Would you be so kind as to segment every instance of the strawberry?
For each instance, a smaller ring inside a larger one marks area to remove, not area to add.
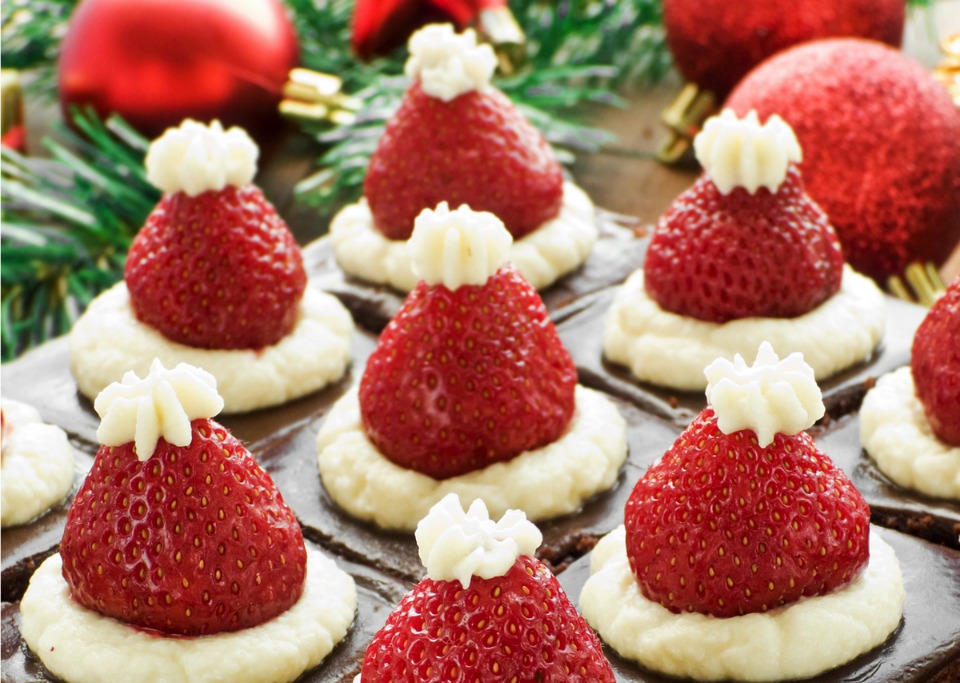
[[[545,139],[518,111],[504,94],[493,88],[465,93],[446,103],[425,93],[415,81],[407,91],[398,110],[388,122],[384,133],[370,162],[363,188],[377,227],[388,239],[405,240],[410,236],[415,218],[425,208],[432,208],[443,200],[454,206],[466,204],[476,211],[489,211],[500,218],[516,239],[524,236],[558,214],[562,199],[562,171]]]
[[[912,348],[911,368],[917,396],[923,405],[926,416],[934,432],[941,441],[954,446],[960,446],[960,275],[947,288],[946,293],[934,304],[916,332]]]
[[[239,441],[213,420],[202,418],[190,422],[192,440],[188,447],[174,447],[161,437],[152,456],[141,463],[132,443],[114,447],[101,446],[92,469],[68,513],[62,542],[63,574],[74,600],[97,613],[140,627],[177,635],[202,635],[253,627],[285,611],[300,598],[305,577],[306,554],[300,525],[269,477]]]
[[[754,431],[746,429],[727,434],[721,433],[713,407],[707,406],[658,462],[637,483],[625,508],[627,555],[642,594],[674,612],[697,612],[722,618],[765,611],[801,598],[824,594],[850,581],[868,563],[869,510],[862,497],[844,473],[820,452],[805,431],[792,436],[776,433],[768,447],[759,447]]]
[[[290,332],[296,322],[298,306],[307,282],[300,251],[290,231],[258,187],[248,184],[238,188],[230,185],[218,191],[209,190],[193,196],[180,192],[165,194],[133,242],[126,262],[125,277],[135,317],[175,342],[206,349],[256,349],[273,344]]]
[[[843,257],[839,241],[825,213],[804,193],[800,173],[792,163],[785,180],[775,193],[762,186],[753,195],[740,186],[724,196],[706,174],[678,198],[660,220],[654,232],[644,263],[644,283],[647,293],[666,311],[716,323],[747,317],[795,317],[814,309],[839,290],[842,275]]]
[[[613,682],[614,677],[597,637],[573,606],[552,574],[540,561],[522,554],[504,575],[485,579],[473,577],[466,589],[457,581],[441,581],[425,578],[403,598],[368,646],[361,671],[361,683],[384,681],[398,683],[437,681],[498,681],[524,683],[539,681],[574,681]]]
[[[572,359],[563,346],[537,292],[508,264],[503,266],[484,285],[464,285],[452,291],[442,284],[430,286],[421,281],[382,333],[377,348],[370,358],[359,388],[361,415],[366,433],[383,455],[397,464],[441,480],[487,466],[554,441],[563,433],[573,414],[577,375]]]

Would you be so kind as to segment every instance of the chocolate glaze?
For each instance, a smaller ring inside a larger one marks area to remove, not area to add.
[[[894,549],[900,563],[906,591],[902,623],[883,644],[843,666],[808,680],[823,683],[865,681],[889,683],[954,682],[960,679],[960,553],[887,529],[878,529],[880,534]],[[668,683],[679,679],[656,674],[620,657],[606,645],[604,650],[620,683]],[[589,576],[589,556],[574,563],[558,577],[562,586],[572,600],[577,601],[583,586]]]
[[[351,310],[359,326],[353,342],[354,360],[347,377],[327,389],[283,406],[219,419],[260,459],[299,518],[308,541],[322,547],[357,578],[360,589],[359,619],[350,635],[325,664],[301,677],[300,682],[352,680],[363,649],[390,609],[423,573],[411,534],[386,533],[341,512],[323,490],[316,467],[315,436],[329,408],[361,375],[365,362],[375,345],[376,335],[403,298],[386,288],[370,287],[344,277],[333,263],[328,241],[324,237],[304,250],[312,286],[329,287]],[[636,480],[672,443],[703,403],[703,396],[682,396],[641,384],[601,359],[599,336],[612,288],[641,263],[646,244],[638,226],[605,215],[601,221],[601,238],[589,263],[548,290],[543,298],[577,364],[582,382],[609,393],[628,421],[629,458],[615,488],[588,501],[581,512],[541,524],[545,541],[538,554],[568,582],[574,582],[585,561],[581,560],[562,570],[592,547],[597,538],[621,523],[623,506]],[[45,420],[63,427],[88,463],[97,446],[95,433],[99,422],[90,401],[79,395],[70,373],[68,341],[61,337],[0,368],[4,394],[36,406]],[[5,681],[51,680],[34,656],[27,654],[17,635],[18,601],[36,564],[57,549],[65,518],[66,503],[30,524],[2,531],[3,669]],[[888,336],[874,358],[825,385],[832,420],[856,409],[867,385],[878,375],[907,361],[913,332],[924,310],[891,300]],[[875,680],[932,680],[956,650],[916,636],[911,679],[898,658],[876,670],[891,674]],[[932,567],[949,567],[957,575],[957,553],[920,544],[898,541],[903,547],[901,561],[914,563],[913,552]],[[931,514],[924,501],[909,495],[891,495],[888,508],[903,511],[897,527],[909,527],[909,520]],[[927,587],[928,599],[911,598],[921,605],[950,604],[944,596]],[[957,601],[955,581],[941,582]],[[822,438],[836,438],[827,424],[821,427]]]

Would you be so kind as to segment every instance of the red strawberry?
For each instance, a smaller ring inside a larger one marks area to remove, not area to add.
[[[240,442],[213,420],[199,419],[192,421],[192,443],[184,448],[172,446],[161,438],[152,456],[140,463],[131,443],[117,447],[102,447],[69,512],[60,551],[63,558],[63,574],[73,598],[82,605],[101,614],[138,626],[172,634],[198,635],[237,630],[260,624],[290,608],[302,594],[307,556],[299,524],[270,479]]]
[[[911,368],[914,380],[916,394],[923,405],[928,420],[935,434],[945,443],[960,447],[960,275],[947,288],[946,293],[935,303],[916,332],[912,348]]]
[[[722,617],[765,611],[807,596],[821,595],[841,586],[856,576],[868,561],[869,510],[862,497],[844,473],[819,451],[804,431],[795,436],[776,435],[767,448],[758,447],[754,432],[745,429],[725,436],[719,429],[713,407],[707,407],[656,464],[638,481],[625,508],[627,555],[642,594],[674,612],[696,612]]]
[[[842,275],[843,257],[839,241],[824,212],[804,193],[799,171],[792,164],[785,180],[774,194],[761,186],[753,196],[740,186],[725,196],[705,174],[690,189],[678,197],[659,222],[649,246],[644,267],[644,283],[647,292],[663,309],[686,316],[717,323],[745,317],[795,317],[812,310],[839,290]]]
[[[389,239],[404,240],[410,236],[415,218],[423,210],[446,200],[451,206],[469,205],[474,211],[488,211],[499,217],[515,238],[521,238],[558,214],[562,200],[562,171],[545,139],[516,109],[507,97],[496,89],[467,92],[447,103],[424,93],[417,82],[407,91],[399,109],[389,122],[370,163],[364,187],[376,227]]]
[[[478,469],[556,440],[563,433],[572,417],[577,376],[573,361],[558,336],[537,293],[510,265],[505,265],[482,286],[466,285],[452,291],[442,285],[430,287],[421,281],[383,332],[362,378],[359,393],[361,413],[367,435],[386,457],[399,465],[441,479]]]
[[[298,306],[307,282],[300,251],[289,229],[257,187],[249,184],[240,188],[229,186],[219,191],[207,191],[193,198],[182,192],[165,195],[133,242],[127,259],[125,278],[135,316],[173,341],[196,347],[216,349],[261,348],[275,343],[290,332],[296,321]]]
[[[557,681],[612,682],[614,677],[597,637],[573,606],[552,574],[540,561],[528,556],[520,556],[504,576],[485,579],[474,577],[466,589],[457,581],[437,581],[425,578],[403,598],[367,648],[361,674],[362,683],[385,681],[396,683],[438,681],[498,681],[522,683]]]

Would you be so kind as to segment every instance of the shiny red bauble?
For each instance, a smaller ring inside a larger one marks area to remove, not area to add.
[[[370,59],[377,55],[385,55],[406,44],[409,37],[414,31],[429,23],[453,23],[460,31],[474,22],[482,10],[504,7],[507,0],[357,0],[353,16],[351,42],[354,50],[362,59]]]
[[[873,38],[897,46],[901,45],[904,23],[904,0],[798,0],[789,4],[767,0],[663,0],[663,16],[667,40],[677,68],[685,79],[713,92],[722,99],[750,69],[780,50],[812,39],[845,36]]]
[[[754,108],[762,120],[777,113],[792,126],[804,152],[801,169],[808,194],[824,208],[836,228],[848,261],[857,269],[882,283],[890,275],[901,273],[914,260],[942,263],[960,240],[960,112],[944,89],[921,64],[882,43],[851,38],[816,41],[789,49],[768,60],[747,75],[730,96],[725,105],[742,115]]]
[[[65,111],[73,105],[91,104],[102,117],[116,111],[147,137],[154,137],[188,117],[203,121],[218,119],[226,125],[241,125],[257,138],[272,134],[282,123],[277,109],[289,71],[299,63],[299,47],[295,32],[280,0],[82,0],[71,19],[59,61],[60,102]]]

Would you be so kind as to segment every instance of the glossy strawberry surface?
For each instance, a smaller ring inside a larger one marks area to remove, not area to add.
[[[806,596],[822,595],[844,585],[859,574],[869,559],[869,508],[848,477],[817,449],[806,432],[795,436],[776,435],[770,446],[759,448],[754,432],[745,429],[726,436],[720,431],[712,408],[707,406],[658,462],[638,481],[625,508],[627,555],[642,594],[674,612],[695,612],[723,618],[766,611]]]
[[[102,447],[69,512],[60,549],[63,560],[63,574],[73,599],[86,608],[133,625],[177,635],[204,635],[256,626],[282,613],[301,597],[307,556],[299,523],[270,479],[240,442],[213,420],[199,419],[192,422],[192,443],[186,448],[172,446],[161,438],[153,455],[144,462],[138,460],[132,443],[117,447]]]
[[[551,681],[605,683],[614,681],[614,676],[602,652],[600,641],[564,593],[556,579],[540,561],[521,555],[504,576],[487,579],[473,577],[467,589],[457,581],[437,581],[426,578],[404,597],[367,648],[362,670],[361,683],[420,683],[448,681],[534,683]]]
[[[410,236],[415,218],[424,210],[446,200],[453,209],[465,204],[476,211],[488,211],[500,218],[516,239],[528,234],[558,214],[562,200],[562,170],[545,139],[520,113],[505,95],[495,89],[468,92],[448,102],[426,95],[416,82],[408,90],[399,109],[390,120],[369,165],[364,188],[376,226],[388,239],[405,240]]]
[[[826,214],[804,193],[799,171],[793,166],[776,193],[760,187],[753,196],[741,187],[724,196],[707,176],[701,177],[692,188],[678,197],[662,217],[654,232],[644,265],[644,282],[647,293],[666,311],[715,323],[750,317],[794,318],[815,308],[839,290],[842,277],[843,256],[840,244]]]
[[[912,346],[911,367],[917,396],[920,400],[932,429],[939,439],[952,446],[960,446],[960,275],[947,288],[946,292],[933,306],[918,329]]]
[[[386,457],[399,465],[441,479],[472,471],[554,441],[564,432],[573,414],[577,375],[572,359],[563,346],[537,292],[508,264],[482,286],[462,286],[453,292],[442,285],[428,286],[421,281],[383,332],[361,380],[359,394],[362,419],[368,437]]]
[[[191,197],[181,192],[164,196],[134,240],[127,259],[125,279],[136,318],[175,342],[207,349],[256,349],[276,343],[293,329],[306,280],[301,253],[289,229],[257,187],[248,184],[240,189],[231,186]]]

